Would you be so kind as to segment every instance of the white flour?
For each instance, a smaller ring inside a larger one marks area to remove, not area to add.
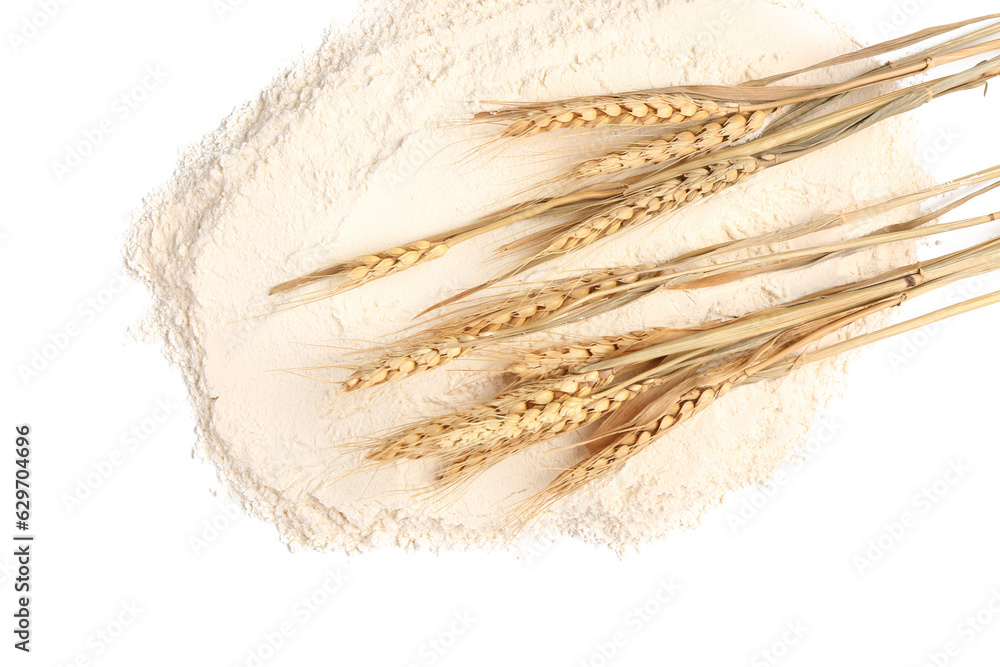
[[[429,482],[432,469],[415,462],[348,476],[358,459],[337,446],[428,415],[445,413],[491,391],[465,364],[325,405],[336,394],[332,385],[277,370],[343,363],[341,348],[385,340],[430,303],[489,276],[496,265],[483,266],[500,235],[465,244],[444,259],[331,299],[268,316],[270,286],[326,263],[406,242],[466,223],[531,182],[522,180],[556,166],[514,156],[461,162],[475,131],[452,122],[481,107],[478,100],[539,100],[685,83],[731,83],[797,68],[855,48],[848,36],[793,2],[605,0],[583,3],[514,0],[402,0],[368,5],[354,26],[329,34],[321,50],[285,74],[187,155],[173,182],[147,199],[127,248],[128,264],[155,296],[150,328],[183,372],[199,417],[198,453],[218,468],[224,488],[254,515],[275,523],[292,548],[351,550],[387,545],[463,547],[496,545],[502,511],[542,487],[575,453],[529,452],[491,470],[453,504],[439,508],[404,490]],[[617,478],[571,498],[539,522],[525,538],[560,532],[620,549],[692,524],[730,490],[763,480],[795,454],[817,413],[842,385],[843,359],[806,369],[783,381],[741,388],[634,460]],[[585,264],[599,267],[656,260],[732,237],[769,230],[909,191],[919,178],[912,164],[913,140],[896,119],[813,156],[768,171],[727,195],[600,247],[599,252],[535,272],[534,279]],[[900,248],[863,254],[837,264],[744,281],[733,287],[658,295],[578,326],[570,332],[595,335],[737,315],[879,270],[908,253]]]

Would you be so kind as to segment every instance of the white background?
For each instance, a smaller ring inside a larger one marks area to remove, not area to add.
[[[811,442],[816,453],[773,488],[736,493],[699,528],[625,557],[569,542],[541,546],[529,559],[502,553],[376,553],[358,557],[288,553],[272,527],[243,516],[215,494],[215,472],[191,458],[194,421],[179,377],[152,347],[129,342],[124,329],[138,320],[146,303],[142,288],[117,281],[126,214],[175,169],[179,147],[195,142],[302,52],[317,47],[325,25],[348,18],[351,3],[310,0],[183,0],[153,3],[106,0],[50,2],[55,14],[22,45],[10,43],[45,2],[7,0],[0,15],[3,102],[1,256],[4,290],[2,430],[0,497],[0,662],[5,665],[274,665],[649,664],[746,665],[932,664],[995,665],[1000,653],[1000,505],[996,338],[1000,308],[965,316],[932,332],[878,345],[856,367],[849,396],[836,404]],[[987,102],[978,91],[942,103],[921,116],[931,138],[943,131],[959,135],[940,154],[929,146],[925,160],[944,179],[990,166],[999,158],[995,92]],[[27,655],[13,650],[13,425],[31,423],[33,446],[33,652]],[[927,26],[997,10],[993,1],[824,0],[822,4],[870,43]],[[58,179],[51,165],[107,116],[114,128],[73,173]],[[16,369],[73,325],[76,331],[39,374],[25,381]],[[149,67],[164,74],[124,120],[112,110],[117,98],[142,82]],[[953,464],[965,470],[928,508],[914,497],[943,478]],[[68,509],[64,500],[90,477],[100,482],[79,505]],[[885,548],[871,568],[857,565],[880,537]],[[908,512],[915,520],[897,539],[883,535]],[[623,643],[609,659],[601,655],[617,632]],[[661,582],[672,580],[680,590],[666,603]],[[966,620],[984,609],[978,631]],[[954,640],[957,656],[939,655]],[[992,288],[967,285],[972,295]]]

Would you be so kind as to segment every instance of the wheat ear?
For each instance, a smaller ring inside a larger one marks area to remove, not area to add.
[[[663,415],[625,433],[612,438],[610,442],[561,473],[542,490],[516,511],[512,518],[514,525],[522,526],[559,500],[599,480],[615,473],[629,460],[642,451],[658,438],[706,409],[731,389],[746,380],[746,373],[739,371],[709,385],[702,383],[701,387],[684,390],[672,389],[668,398],[673,402]]]
[[[329,292],[335,294],[359,287],[378,278],[385,277],[414,266],[437,259],[445,255],[450,248],[447,242],[422,240],[374,254],[361,256],[351,260],[337,264],[278,285],[271,289],[269,294],[273,295],[292,290],[325,278],[340,277],[344,279],[338,286]]]
[[[937,97],[980,87],[1000,74],[1000,58],[993,58],[960,73],[893,92],[762,137],[744,144],[719,150],[708,155],[619,182],[622,192],[585,208],[595,211],[507,245],[501,250],[528,249],[532,255],[512,270],[434,306],[438,307],[473,294],[496,283],[569,252],[576,251],[656,216],[721,192],[766,167],[793,160],[826,147],[888,118],[917,109]],[[552,215],[571,210],[561,206],[547,206],[548,200],[540,200],[524,207]],[[496,227],[507,223],[502,219],[493,221]]]
[[[575,178],[590,178],[610,176],[624,171],[659,165],[707,153],[717,148],[730,145],[759,131],[774,113],[760,110],[749,114],[733,114],[705,124],[682,131],[662,135],[651,141],[590,159],[569,171],[568,176]]]
[[[699,122],[707,119],[720,117],[739,110],[735,104],[726,105],[712,100],[695,98],[688,95],[641,91],[632,93],[586,97],[550,103],[527,104],[475,114],[475,122],[507,122],[500,136],[513,138],[528,137],[561,129],[593,129],[609,125],[674,125]]]
[[[517,353],[515,362],[509,366],[505,370],[524,381],[546,377],[555,377],[572,372],[572,368],[585,366],[593,363],[598,359],[604,360],[612,359],[621,354],[638,349],[642,345],[654,343],[668,337],[682,335],[684,331],[666,327],[658,327],[649,329],[633,331],[626,334],[607,336],[594,339],[569,342],[561,345],[532,349]]]
[[[500,462],[539,443],[559,435],[564,435],[605,419],[646,392],[662,384],[663,380],[658,378],[648,379],[638,383],[612,383],[614,376],[607,376],[585,396],[561,392],[558,387],[577,381],[571,376],[567,378],[550,378],[545,384],[554,388],[541,390],[541,401],[516,405],[518,411],[506,415],[502,429],[479,432],[475,438],[470,438],[464,447],[447,450],[441,458],[442,467],[434,486],[438,491],[461,486]],[[599,390],[610,385],[614,388]]]
[[[547,379],[514,386],[491,400],[454,413],[406,427],[372,447],[367,458],[377,461],[434,457],[469,450],[493,439],[514,439],[542,431],[552,434],[560,432],[568,425],[590,423],[612,409],[612,402],[590,400],[592,392],[614,380],[613,372],[593,373]]]
[[[342,385],[344,391],[355,391],[398,380],[445,365],[466,354],[484,342],[491,342],[510,330],[543,323],[573,303],[602,290],[610,290],[639,280],[642,275],[629,266],[616,269],[590,273],[578,280],[556,283],[515,298],[501,298],[469,312],[462,311],[435,327],[389,345],[383,350],[375,349],[373,358],[355,367],[352,373]]]
[[[775,162],[773,153],[719,162],[686,172],[673,179],[641,193],[607,205],[604,210],[590,216],[578,223],[571,223],[568,230],[556,235],[533,259],[580,250],[623,230],[637,225],[655,216],[678,210],[731,187]]]

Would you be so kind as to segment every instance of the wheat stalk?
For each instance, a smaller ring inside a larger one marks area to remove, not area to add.
[[[520,305],[512,306],[518,301],[509,298],[483,316],[479,315],[462,329],[464,333],[457,337],[444,337],[439,332],[423,339],[418,337],[391,355],[379,357],[357,368],[341,387],[348,391],[367,388],[442,366],[489,342],[514,338],[620,307],[660,289],[687,289],[718,285],[762,272],[793,269],[858,249],[915,239],[983,225],[998,220],[998,213],[924,227],[925,223],[974,198],[1000,187],[999,181],[937,211],[857,239],[777,253],[705,267],[682,270],[652,269],[647,265],[631,268],[626,267],[560,282],[528,294]],[[529,354],[509,371],[526,378],[549,367],[567,366],[576,354],[583,359],[589,350],[601,353],[613,346],[621,348],[656,335],[661,337],[672,330],[658,329],[649,332],[639,332]]]
[[[745,383],[781,378],[806,364],[841,355],[869,344],[981,308],[1000,303],[1000,292],[994,292],[873,332],[853,337],[815,352],[787,359],[788,354],[779,355],[783,360],[772,359],[749,370],[737,364],[694,379],[691,384],[700,385],[668,399],[669,407],[648,420],[620,428],[598,448],[576,464],[561,473],[541,491],[520,507],[509,519],[515,531],[556,502],[575,492],[620,470],[624,464],[680,424],[707,409],[732,389]],[[836,326],[841,328],[861,317],[837,321]],[[864,310],[859,315],[866,316],[873,311]]]
[[[648,220],[719,193],[767,167],[791,161],[831,145],[886,119],[919,108],[936,97],[979,87],[1000,74],[1000,58],[994,58],[958,74],[902,89],[759,138],[741,145],[714,151],[706,156],[685,161],[673,166],[606,185],[607,195],[602,198],[564,203],[562,198],[535,200],[488,218],[490,228],[495,229],[521,220],[543,216],[551,217],[571,215],[567,221],[504,246],[501,251],[517,250],[529,252],[529,257],[510,271],[432,306],[428,311],[457,301],[565,254],[586,248],[623,230],[633,228]]]
[[[439,474],[431,489],[438,493],[457,491],[490,467],[551,438],[596,423],[597,433],[572,447],[586,446],[590,451],[509,515],[509,527],[515,532],[562,498],[612,475],[667,432],[704,411],[734,388],[751,381],[781,377],[801,366],[928,323],[1000,301],[1000,293],[973,300],[906,323],[856,337],[808,353],[807,348],[865,318],[961,280],[1000,268],[1000,237],[934,259],[891,270],[876,277],[821,291],[795,301],[727,322],[713,323],[687,333],[656,329],[579,344],[587,354],[571,351],[543,377],[523,379],[488,402],[404,428],[375,444],[367,454],[368,461],[384,463],[408,459],[431,459],[439,465]],[[534,352],[540,358],[557,358],[573,345]]]
[[[497,279],[463,292],[463,298],[483,288],[564,254],[582,249],[651,218],[715,195],[767,167],[790,161],[830,145],[889,117],[916,109],[935,97],[977,86],[1000,74],[1000,58],[994,58],[961,74],[903,89],[735,147],[731,147],[624,183],[623,194],[613,196],[596,210],[545,231],[531,235],[505,247],[532,251],[531,257],[518,267]],[[550,215],[560,212],[557,208],[545,212]]]

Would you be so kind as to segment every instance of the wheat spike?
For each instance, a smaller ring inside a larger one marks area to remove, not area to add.
[[[570,171],[570,175],[577,178],[586,178],[607,176],[629,170],[658,165],[706,153],[714,149],[730,145],[760,130],[773,112],[759,110],[750,114],[735,114],[695,127],[680,132],[665,134],[648,143],[631,147],[588,160]]]
[[[657,328],[618,336],[601,338],[567,347],[538,350],[532,354],[553,363],[542,366],[551,372],[542,376],[543,371],[533,369],[515,385],[492,400],[452,415],[428,421],[397,434],[373,449],[368,456],[369,460],[388,461],[404,458],[438,457],[445,464],[436,486],[443,488],[465,481],[509,456],[556,435],[569,433],[606,417],[650,388],[662,383],[661,378],[651,378],[637,383],[619,382],[615,371],[600,373],[572,373],[573,366],[611,358],[645,343],[654,342],[665,333],[676,333],[671,329]],[[516,374],[521,367],[516,364],[509,369]]]
[[[622,94],[586,97],[551,103],[528,104],[475,114],[474,121],[499,121],[508,123],[501,132],[501,136],[510,138],[529,137],[542,133],[563,129],[592,129],[609,125],[676,125],[684,123],[695,123],[724,116],[738,109],[736,105],[695,98],[684,94],[668,94],[652,92],[639,92]]]
[[[643,267],[621,267],[607,271],[593,272],[579,278],[555,283],[515,297],[502,297],[471,312],[462,311],[459,315],[435,327],[388,346],[387,351],[356,367],[350,376],[340,387],[345,391],[356,391],[402,379],[449,363],[471,351],[478,345],[495,339],[507,331],[548,322],[572,304],[597,292],[610,290],[638,281]]]
[[[547,400],[550,393],[555,395],[546,403],[526,403],[527,410],[506,417],[507,429],[498,433],[488,432],[464,446],[446,451],[442,459],[443,466],[435,485],[439,490],[464,484],[491,467],[533,445],[559,435],[567,434],[606,418],[648,390],[662,383],[662,379],[649,379],[642,382],[615,387],[582,396],[549,390],[540,397]],[[614,378],[608,375],[594,389],[611,385]],[[577,382],[572,377],[562,380],[553,380],[553,385]]]
[[[341,277],[345,279],[329,293],[335,294],[358,287],[376,279],[384,277],[419,264],[440,258],[449,251],[448,243],[422,240],[399,247],[392,248],[375,254],[364,255],[306,275],[276,286],[270,291],[270,295],[282,293],[324,278]]]
[[[680,209],[733,186],[776,161],[775,156],[768,154],[763,156],[731,159],[693,170],[658,185],[630,195],[621,201],[611,203],[599,214],[590,215],[580,222],[567,225],[534,258],[578,250],[609,237],[622,230],[633,227],[654,216]]]
[[[407,428],[372,447],[367,456],[369,460],[385,462],[401,459],[440,458],[455,459],[504,442],[518,441],[529,444],[583,427],[607,416],[650,386],[654,386],[660,380],[652,380],[619,388],[609,393],[601,390],[615,382],[615,372],[591,372],[584,374],[558,376],[518,385],[495,398],[462,411],[426,421]]]
[[[614,336],[610,336],[584,341],[579,341],[555,347],[528,351],[521,354],[519,359],[506,370],[524,380],[555,376],[568,373],[576,366],[585,366],[597,359],[609,359],[624,352],[630,351],[645,343],[656,340],[664,334],[672,333],[677,330],[665,327],[660,327]]]
[[[439,338],[431,340],[417,342],[405,348],[397,348],[394,354],[381,357],[355,367],[350,377],[341,384],[341,389],[346,392],[361,390],[388,383],[442,366],[464,354],[470,349],[457,338]]]
[[[602,404],[592,406],[587,400],[596,388],[602,387],[613,380],[614,373],[593,372],[577,376],[548,379],[515,386],[491,400],[443,417],[431,419],[405,429],[372,448],[368,456],[369,460],[388,461],[403,458],[422,458],[469,449],[493,439],[514,439],[544,429],[551,433],[562,412],[578,421],[586,420],[590,415],[609,407]]]
[[[520,522],[529,520],[560,499],[596,481],[617,472],[630,459],[646,448],[651,443],[669,431],[707,408],[748,377],[745,372],[737,371],[721,380],[717,380],[702,386],[677,393],[676,402],[660,416],[638,427],[616,435],[607,443],[578,463],[561,473],[540,492],[531,498],[520,512]]]

